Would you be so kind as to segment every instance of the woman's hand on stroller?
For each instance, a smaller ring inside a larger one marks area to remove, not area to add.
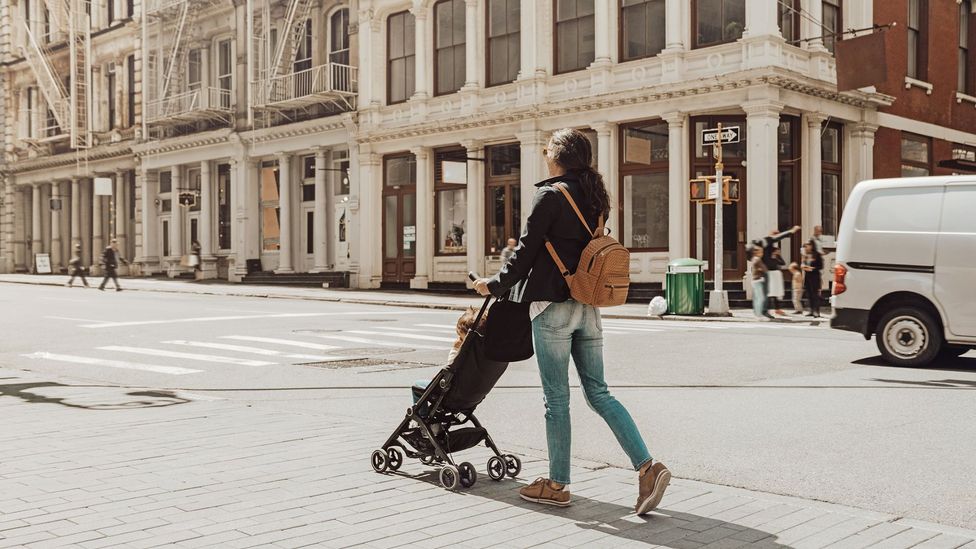
[[[488,286],[489,279],[485,278],[480,278],[474,282],[474,289],[482,296],[489,296],[491,293]]]

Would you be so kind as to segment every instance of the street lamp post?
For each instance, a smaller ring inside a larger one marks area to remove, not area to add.
[[[722,124],[718,122],[717,129],[718,137],[714,145],[716,160],[715,168],[714,197],[715,212],[713,268],[713,289],[709,295],[708,315],[712,316],[716,315],[723,316],[729,316],[729,307],[727,295],[723,287],[723,209],[724,203],[723,182],[722,131]],[[713,193],[709,191],[709,196]]]

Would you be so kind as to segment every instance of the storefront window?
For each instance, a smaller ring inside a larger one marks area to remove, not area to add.
[[[781,116],[777,132],[777,151],[778,159],[777,182],[777,230],[784,230],[800,223],[800,194],[799,157],[796,153],[799,147],[799,119],[791,116]],[[791,239],[780,243],[783,259],[791,262],[800,252],[800,239]]]
[[[201,200],[200,200],[202,185],[200,169],[192,169],[187,172],[188,189],[187,190],[195,194],[194,204],[188,209],[193,212],[197,212],[201,210]]]
[[[842,125],[830,123],[825,126],[822,133],[822,171],[821,194],[821,218],[824,235],[836,236],[842,210],[842,167]]]
[[[741,38],[745,25],[745,0],[696,0],[696,9],[694,13],[697,23],[697,31],[695,35],[695,47],[705,47],[734,41]]]
[[[727,144],[722,147],[723,158],[727,158],[746,159],[746,149],[747,127],[744,121],[729,121],[723,123],[723,128],[734,127],[739,127],[740,141],[737,143]],[[701,144],[700,136],[705,129],[712,129],[717,127],[717,122],[707,121],[696,121],[695,124],[694,142],[696,159],[700,160],[713,158],[712,145],[705,146]]]
[[[622,161],[620,170],[621,178],[620,189],[623,205],[621,213],[621,227],[624,246],[639,251],[668,250],[669,200],[669,185],[668,168],[669,158],[668,125],[660,120],[634,124],[620,127]]]
[[[486,201],[488,209],[487,216],[488,232],[486,240],[486,255],[498,255],[505,246],[509,238],[519,238],[521,230],[520,161],[520,147],[517,143],[486,147],[486,157],[488,161],[488,171],[486,179],[487,196]]]
[[[467,235],[467,196],[466,185],[462,183],[445,181],[444,170],[444,162],[465,163],[466,150],[458,147],[445,148],[434,151],[434,175],[436,222],[435,233],[437,248],[437,255],[466,255]]]
[[[218,183],[217,187],[218,215],[218,243],[219,249],[228,250],[232,248],[231,239],[231,189],[230,166],[227,164],[222,164],[218,166]]]
[[[928,176],[931,172],[931,166],[930,139],[925,137],[907,133],[903,133],[901,143],[901,172],[903,177],[907,177]]]
[[[276,251],[280,249],[280,219],[279,196],[280,186],[278,169],[274,165],[262,167],[261,173],[260,191],[262,250],[267,251]]]
[[[313,156],[307,156],[302,158],[303,175],[302,192],[302,202],[314,202],[315,198],[315,184],[316,158]]]

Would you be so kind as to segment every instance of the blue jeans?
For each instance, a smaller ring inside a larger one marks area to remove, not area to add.
[[[587,404],[605,420],[636,470],[652,459],[633,419],[624,406],[609,393],[604,377],[603,348],[603,333],[599,309],[570,300],[562,303],[553,303],[532,321],[536,355],[545,399],[546,430],[550,465],[550,479],[561,484],[570,484],[571,428],[569,401],[570,397],[568,366],[571,355],[576,367]]]
[[[765,280],[753,280],[752,284],[753,292],[753,307],[754,313],[757,318],[763,318],[767,313],[766,302],[767,302],[765,289],[766,285]]]

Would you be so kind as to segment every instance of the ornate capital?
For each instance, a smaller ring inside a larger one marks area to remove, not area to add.
[[[678,111],[674,111],[663,114],[661,118],[668,123],[669,127],[683,127],[685,120],[686,115],[682,112]]]
[[[759,116],[778,117],[785,105],[776,101],[764,100],[743,103],[742,107],[748,116]]]
[[[809,128],[814,129],[819,129],[822,125],[828,118],[828,116],[822,113],[817,112],[815,113],[811,112],[806,114],[807,122]]]
[[[617,125],[606,121],[597,122],[590,125],[591,128],[596,131],[598,135],[608,136],[612,134],[613,130]]]
[[[412,147],[410,150],[418,160],[423,159],[427,159],[430,153],[430,147],[425,147],[419,146],[417,147]]]
[[[874,139],[875,134],[879,127],[878,125],[865,122],[858,122],[852,131],[852,137],[857,138],[867,138]]]

